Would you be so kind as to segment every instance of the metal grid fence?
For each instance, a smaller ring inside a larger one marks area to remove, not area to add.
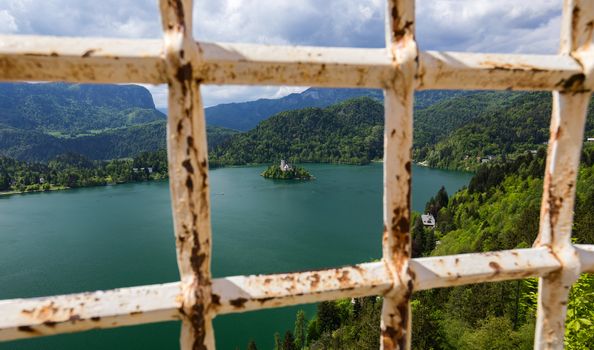
[[[576,181],[588,102],[594,82],[593,67],[594,0],[564,0],[560,51],[558,55],[485,54],[419,51],[415,40],[414,0],[387,0],[385,49],[268,46],[195,42],[192,36],[192,0],[160,0],[164,41],[142,40],[0,36],[0,81],[38,81],[167,83],[169,88],[168,144],[170,183],[180,282],[51,297],[0,301],[0,341],[170,320],[182,320],[181,345],[183,349],[214,349],[213,318],[217,315],[349,297],[382,295],[381,349],[410,349],[411,325],[410,295],[415,291],[473,283],[540,277],[535,349],[562,349],[568,290],[582,272],[594,272],[594,245],[574,245],[570,242]],[[385,93],[383,256],[382,261],[311,272],[210,278],[211,235],[208,170],[204,111],[200,94],[200,84],[236,84],[382,88]],[[534,248],[438,257],[410,259],[410,215],[413,92],[417,89],[476,89],[553,90],[553,106],[539,232]]]

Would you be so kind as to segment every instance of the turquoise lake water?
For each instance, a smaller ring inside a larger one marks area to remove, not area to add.
[[[167,182],[152,182],[0,197],[0,299],[41,296],[178,281],[168,186]],[[214,277],[244,274],[286,272],[339,266],[373,260],[381,257],[382,211],[382,163],[365,166],[350,166],[311,164],[306,167],[317,179],[307,182],[289,182],[266,180],[258,175],[265,167],[224,168],[211,170],[211,184],[213,239],[212,269]],[[175,349],[179,347],[179,325],[176,321],[156,324],[95,331],[2,343],[0,349]],[[301,306],[222,316],[215,319],[216,342],[219,349],[245,349],[248,339],[255,339],[260,349],[272,349],[274,331],[292,330],[296,310],[304,308],[308,318],[314,314],[315,305]],[[413,210],[422,211],[426,202],[443,184],[450,194],[468,183],[472,174],[438,170],[413,166]]]

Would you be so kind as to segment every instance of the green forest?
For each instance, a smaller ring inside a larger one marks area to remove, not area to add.
[[[46,163],[26,162],[0,156],[0,191],[7,192],[22,192],[43,191],[93,186],[100,186],[110,184],[165,179],[168,175],[167,170],[167,155],[165,150],[154,152],[144,152],[134,158],[108,161],[94,161],[80,155],[71,153],[58,156]]]
[[[220,165],[237,165],[276,162],[280,157],[292,163],[320,162],[331,163],[366,164],[372,160],[381,158],[383,151],[383,105],[375,100],[367,97],[361,97],[342,102],[326,108],[308,108],[280,113],[260,123],[255,129],[231,137],[229,141],[214,149],[209,156],[211,164]]]
[[[424,228],[419,213],[413,213],[412,242],[413,257],[434,256],[530,247],[537,235],[546,151],[543,146],[534,154],[527,152],[515,158],[483,165],[472,179],[469,186],[450,196],[443,188],[426,204],[425,212],[433,213],[437,220],[435,229]],[[412,302],[413,318],[412,349],[533,349],[538,283],[536,278],[522,280],[480,284],[430,290],[414,293]],[[379,349],[381,297],[366,297],[318,303],[316,314],[307,318],[301,309],[297,314],[294,329],[270,336],[277,350],[308,349]],[[565,342],[567,349],[576,350],[594,349],[594,276],[585,274],[581,277],[571,290],[566,326]],[[584,147],[578,180],[573,235],[575,243],[592,243],[594,239],[594,144]],[[252,342],[247,349],[257,349],[259,345]]]
[[[551,94],[543,92],[476,92],[446,97],[442,99],[436,98],[434,102],[415,109],[414,120],[413,159],[417,162],[436,168],[475,171],[484,163],[515,157],[527,151],[534,152],[548,141],[548,131],[551,112]],[[312,162],[358,164],[364,164],[383,158],[383,105],[375,99],[360,96],[325,108],[308,108],[280,113],[262,122],[255,128],[247,132],[234,135],[213,149],[210,156],[211,163],[219,166],[270,163],[281,157],[293,162],[302,163]],[[594,133],[594,112],[591,104],[586,127],[587,136]]]

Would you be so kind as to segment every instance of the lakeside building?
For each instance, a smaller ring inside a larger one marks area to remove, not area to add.
[[[423,225],[427,227],[434,228],[435,226],[435,219],[433,215],[431,214],[422,214],[421,217]]]

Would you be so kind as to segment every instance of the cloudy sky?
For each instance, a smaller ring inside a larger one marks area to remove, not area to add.
[[[205,41],[244,42],[266,44],[366,47],[381,47],[384,43],[384,0],[195,0],[193,29],[195,37]],[[523,1],[515,0],[417,0],[417,39],[422,50],[436,50],[519,53],[554,53],[557,51],[562,0]],[[162,34],[156,0],[0,0],[0,34],[32,34],[66,36],[120,37],[131,38],[159,38]],[[202,91],[207,106],[216,104],[282,96],[305,88],[285,87],[208,86]],[[164,86],[147,86],[152,92],[158,107],[166,106],[166,90]]]

